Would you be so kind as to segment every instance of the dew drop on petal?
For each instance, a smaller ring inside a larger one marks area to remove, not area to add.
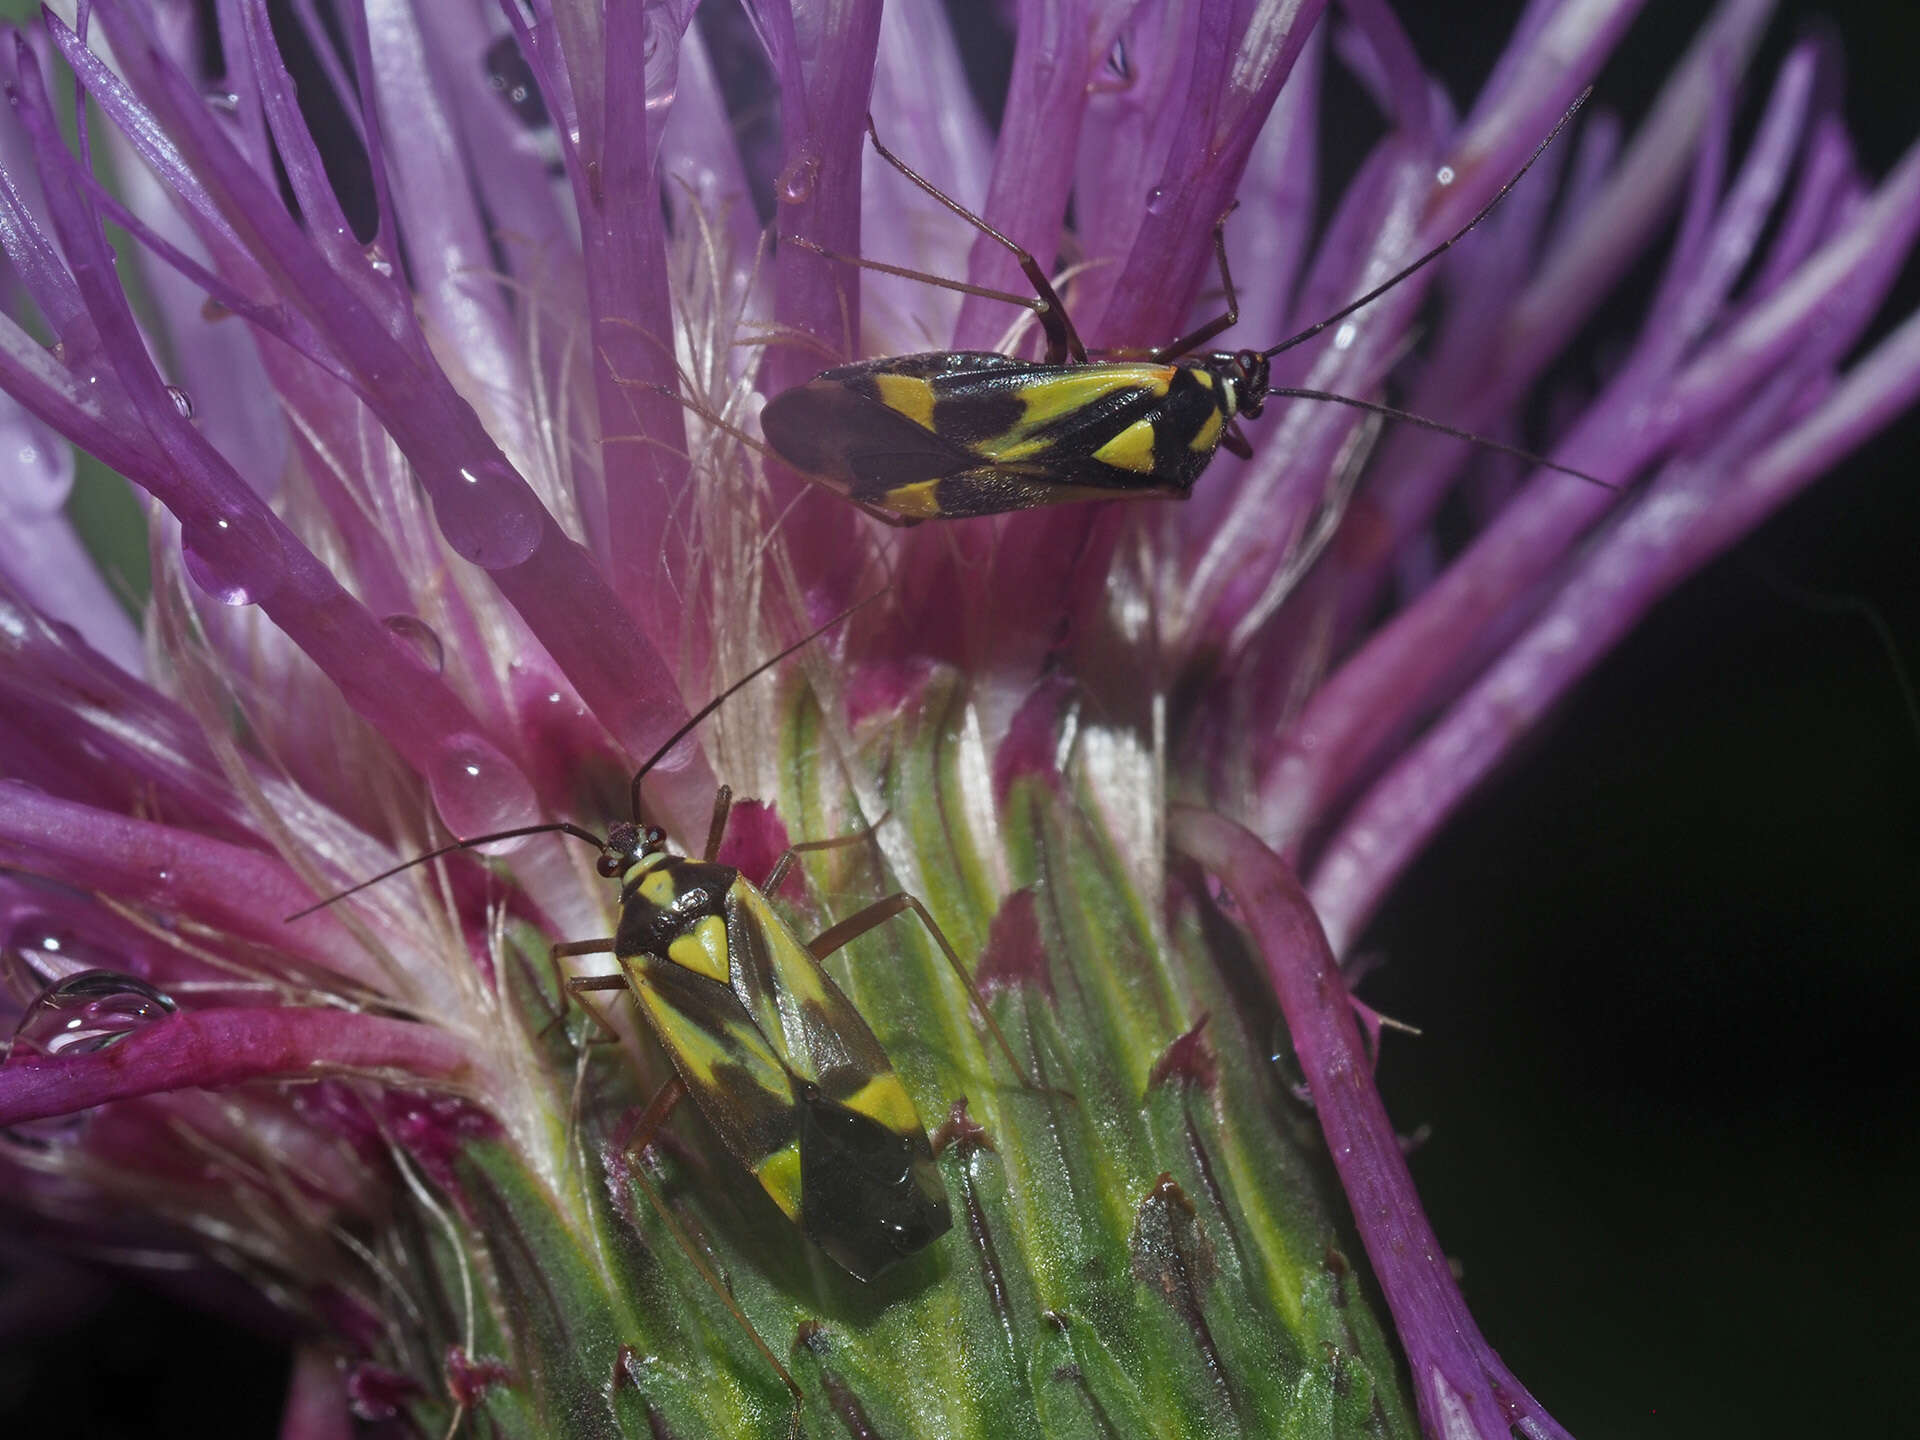
[[[812,151],[802,151],[781,173],[776,183],[777,194],[784,203],[802,204],[811,199],[821,166],[821,157]]]
[[[434,488],[436,518],[449,545],[465,559],[488,570],[499,570],[519,564],[531,557],[539,545],[544,527],[543,509],[529,486],[503,459],[496,457],[457,470],[446,483]]]
[[[141,979],[111,970],[91,969],[67,976],[44,989],[27,1008],[14,1030],[8,1060],[34,1054],[51,1056],[95,1052],[176,1011],[176,1005],[168,995]]]
[[[50,986],[81,970],[111,968],[113,957],[102,948],[82,939],[51,915],[30,913],[15,918],[0,949],[0,994],[28,1006]]]
[[[183,559],[187,573],[197,586],[225,605],[238,606],[254,603],[255,597],[242,580],[224,574],[220,568],[203,557],[195,546],[183,542]]]
[[[436,631],[424,621],[415,616],[407,614],[394,614],[384,618],[382,623],[388,630],[408,644],[435,673],[444,671],[444,646]]]
[[[237,93],[221,88],[213,88],[205,92],[204,97],[208,107],[220,114],[231,115],[238,113],[240,98]]]
[[[1443,165],[1437,171],[1435,177],[1436,183],[1442,186],[1451,185],[1457,177],[1455,169],[1450,165]]]
[[[178,386],[168,385],[166,390],[178,415],[184,419],[193,419],[195,412],[193,403],[188,392]]]
[[[186,571],[195,584],[226,605],[260,604],[277,588],[285,573],[276,538],[268,528],[238,518],[218,517],[181,524],[181,542]]]
[[[442,740],[428,764],[426,778],[441,819],[455,836],[466,837],[538,823],[540,816],[533,787],[517,766],[484,736],[464,732]]]

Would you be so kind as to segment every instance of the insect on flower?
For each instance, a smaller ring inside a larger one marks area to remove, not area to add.
[[[864,841],[872,831],[791,846],[778,858],[762,888],[716,859],[731,807],[731,790],[719,789],[701,858],[668,854],[664,831],[642,819],[641,788],[650,770],[726,699],[876,597],[869,597],[747,673],[698,710],[643,763],[631,780],[631,820],[611,826],[605,838],[565,821],[526,826],[460,840],[403,863],[288,918],[299,918],[430,859],[504,839],[563,832],[598,849],[598,873],[622,883],[617,935],[555,944],[549,955],[565,995],[628,990],[677,1072],[645,1108],[624,1142],[630,1154],[645,1149],[680,1100],[690,1093],[725,1144],[787,1217],[844,1270],[865,1281],[931,1244],[949,1229],[952,1215],[925,1127],[878,1039],[860,1013],[822,967],[821,960],[888,920],[910,911],[921,920],[973,999],[986,1028],[1021,1078],[1027,1078],[954,948],[920,900],[902,891],[874,902],[807,943],[794,934],[768,902],[800,854]],[[560,972],[562,958],[605,953],[617,958],[620,974],[567,978]],[[601,1016],[587,1010],[608,1039],[619,1038]]]
[[[869,117],[868,134],[880,157],[948,209],[1012,252],[1036,293],[1032,299],[824,249],[800,237],[787,240],[832,260],[1024,306],[1033,312],[1045,335],[1045,356],[1037,362],[988,351],[933,352],[878,359],[836,368],[771,398],[760,415],[767,446],[794,470],[890,524],[981,516],[1063,503],[1149,497],[1184,498],[1221,447],[1244,459],[1254,452],[1237,422],[1258,416],[1272,397],[1333,402],[1439,432],[1613,489],[1606,481],[1528,452],[1385,405],[1327,391],[1272,385],[1269,363],[1383,295],[1450,249],[1504,199],[1586,100],[1589,90],[1579,95],[1523,166],[1466,225],[1371,291],[1269,349],[1191,354],[1238,322],[1238,303],[1224,244],[1225,215],[1213,227],[1213,245],[1226,302],[1224,312],[1165,345],[1144,350],[1088,351],[1043,269],[1031,254],[909,167],[882,144]]]

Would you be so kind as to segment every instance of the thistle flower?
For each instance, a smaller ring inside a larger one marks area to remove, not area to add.
[[[1380,1020],[1350,994],[1337,964],[1421,844],[1656,600],[1905,407],[1920,388],[1920,319],[1853,354],[1920,230],[1920,150],[1875,182],[1860,174],[1809,41],[1773,74],[1756,134],[1736,152],[1730,121],[1768,6],[1721,4],[1631,137],[1597,104],[1467,243],[1280,363],[1282,382],[1371,396],[1515,441],[1549,364],[1678,211],[1644,327],[1601,388],[1552,394],[1551,454],[1609,489],[1323,404],[1275,407],[1246,462],[1218,457],[1187,505],[1090,506],[889,533],[743,444],[766,397],[848,357],[1032,343],[1008,306],[846,266],[784,238],[1017,291],[1010,258],[906,186],[864,146],[868,107],[895,150],[1069,277],[1064,296],[1091,345],[1154,344],[1208,311],[1211,218],[1226,211],[1242,321],[1222,343],[1264,345],[1378,283],[1485,204],[1594,75],[1637,7],[1604,0],[1532,5],[1479,96],[1456,110],[1382,4],[1018,5],[1006,114],[989,133],[937,5],[759,1],[690,29],[692,5],[366,3],[273,28],[262,0],[198,9],[100,0],[15,35],[0,140],[0,240],[10,265],[0,367],[16,462],[3,476],[0,849],[12,1046],[0,1073],[6,1206],[24,1234],[242,1279],[302,1337],[283,1434],[312,1437],[361,1420],[519,1435],[883,1434],[1565,1434],[1473,1328],[1369,1078]],[[1008,1057],[924,928],[897,920],[826,962],[933,1127],[953,1232],[866,1285],[837,1270],[774,1206],[690,1106],[647,1148],[621,1142],[669,1066],[629,1006],[586,997],[620,1039],[604,1046],[546,966],[550,944],[613,934],[615,892],[569,836],[533,835],[408,870],[294,923],[287,916],[450,838],[625,817],[627,774],[726,682],[883,584],[886,595],[728,702],[648,778],[646,812],[697,853],[717,780],[742,794],[719,855],[757,880],[790,842],[857,835],[772,891],[781,922],[810,937],[894,890],[914,894],[969,965]],[[151,497],[153,598],[133,627],[63,517],[77,445]],[[1313,227],[1320,82],[1337,65],[1360,79],[1386,127],[1323,230]],[[727,95],[773,105],[778,139],[729,118]],[[365,216],[335,190],[341,154],[365,165]],[[1455,555],[1433,539],[1446,501],[1473,526]],[[324,99],[350,136],[330,149],[309,128]],[[314,62],[296,97],[289,49]]]

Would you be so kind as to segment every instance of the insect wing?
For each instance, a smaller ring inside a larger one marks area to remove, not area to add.
[[[887,390],[883,366],[857,366],[831,371],[773,398],[761,412],[762,431],[772,449],[794,469],[853,498],[870,501],[893,487],[938,480],[976,464],[975,456],[939,436],[912,411],[889,406],[878,397]]]
[[[803,1167],[802,1130],[830,1110],[877,1127],[917,1152],[926,1148],[924,1127],[882,1048],[857,1010],[756,889],[730,868],[669,859],[651,868],[628,893],[619,962],[645,1015],[703,1112],[729,1148],[791,1219],[817,1229],[802,1213],[806,1190],[819,1184]]]
[[[750,1170],[758,1172],[764,1160],[790,1145],[795,1133],[794,1090],[788,1071],[729,985],[679,963],[651,954],[618,957],[630,988],[648,1022],[701,1109],[730,1151]]]
[[[958,517],[1144,493],[1183,494],[1211,457],[1224,419],[1209,375],[1186,366],[1125,362],[1053,366],[986,352],[949,352],[900,357],[832,370],[770,402],[761,419],[770,444],[796,467],[859,501],[911,518]]]

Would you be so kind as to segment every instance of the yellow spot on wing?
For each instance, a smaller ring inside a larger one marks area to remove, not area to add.
[[[938,517],[941,513],[936,493],[938,480],[927,480],[896,487],[884,493],[876,503],[882,508],[906,518],[925,519]]]
[[[1154,451],[1155,427],[1150,419],[1142,419],[1129,426],[1094,452],[1093,458],[1115,467],[1149,475],[1154,469]]]
[[[741,880],[729,891],[732,904],[758,926],[780,986],[795,1003],[812,1005],[824,1011],[846,1001],[828,991],[829,982],[819,964],[771,908],[762,892]]]
[[[875,1076],[844,1102],[848,1108],[873,1120],[893,1133],[907,1135],[922,1131],[922,1126],[916,1110],[897,1076],[888,1072]]]
[[[881,403],[929,430],[933,428],[934,393],[930,384],[923,379],[901,375],[878,373],[873,376],[877,397]]]
[[[672,940],[667,947],[669,959],[674,963],[721,984],[729,983],[729,951],[725,924],[719,916],[709,915],[702,918],[686,933]]]
[[[1210,453],[1217,445],[1224,423],[1224,417],[1220,411],[1216,410],[1209,415],[1193,438],[1189,443],[1189,448],[1195,452]]]
[[[1025,409],[1016,431],[1023,432],[1034,430],[1098,401],[1118,390],[1135,389],[1157,398],[1166,395],[1176,368],[1168,365],[1096,364],[1078,367],[1025,384],[1018,392]]]
[[[800,1218],[802,1190],[801,1185],[801,1160],[799,1145],[796,1141],[767,1156],[755,1170],[756,1177],[768,1194],[791,1221],[798,1223]]]
[[[726,1093],[718,1074],[726,1066],[734,1084],[748,1083],[767,1093],[785,1098],[791,1093],[786,1070],[765,1039],[749,1025],[743,1011],[734,1022],[716,1016],[696,1017],[683,1013],[659,991],[648,972],[648,966],[659,961],[623,958],[620,963],[643,1014],[688,1085],[711,1096]]]

